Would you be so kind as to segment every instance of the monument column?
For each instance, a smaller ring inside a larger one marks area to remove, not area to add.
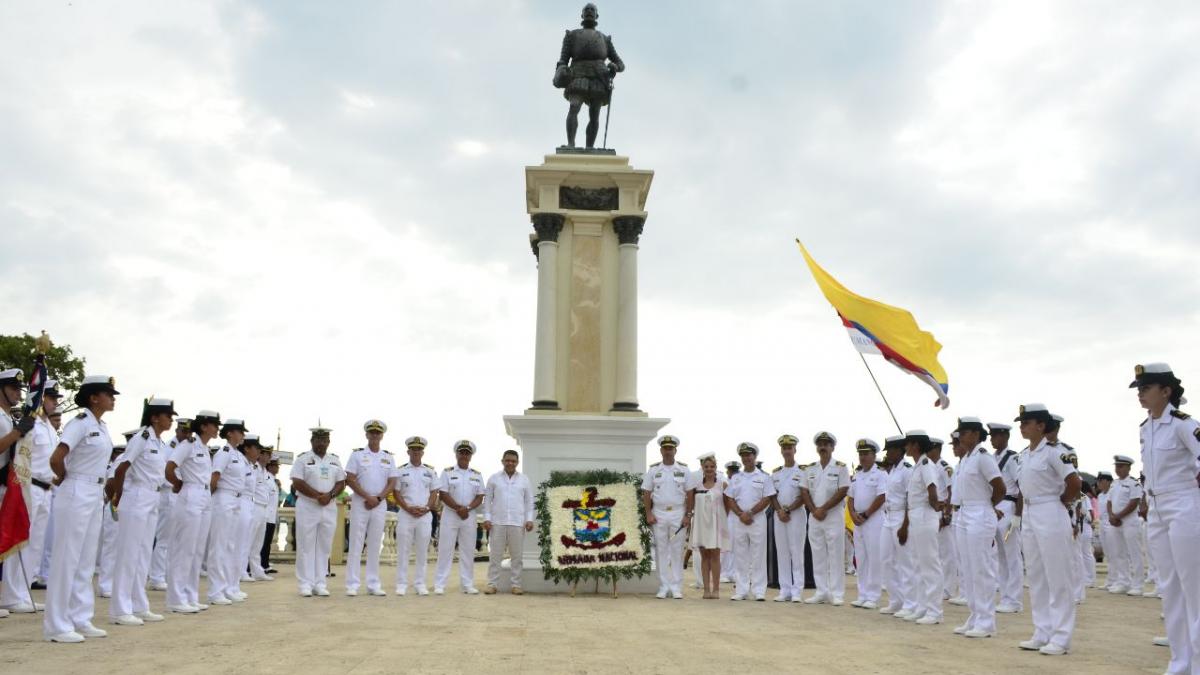
[[[563,227],[565,219],[562,214],[542,212],[533,214],[531,218],[537,235],[536,251],[538,262],[538,287],[536,311],[534,386],[532,409],[556,410],[560,408],[555,395],[557,351],[556,318],[558,236]]]
[[[645,218],[641,216],[625,216],[613,217],[613,227],[619,241],[618,268],[617,338],[616,380],[613,411],[638,411],[637,386],[637,255],[639,237],[643,230]]]

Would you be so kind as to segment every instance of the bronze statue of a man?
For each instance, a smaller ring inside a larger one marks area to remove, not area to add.
[[[593,149],[598,130],[601,107],[610,103],[613,77],[626,68],[617,53],[610,37],[596,30],[598,11],[594,4],[589,3],[584,6],[581,17],[583,28],[566,31],[554,79],[555,86],[564,89],[564,96],[570,104],[566,124],[568,147],[574,147],[578,121],[578,114],[583,104],[588,104],[589,121],[586,130],[586,148]]]

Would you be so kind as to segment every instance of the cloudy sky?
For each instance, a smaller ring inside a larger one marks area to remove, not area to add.
[[[1136,453],[1140,410],[1127,386],[1134,363],[1163,359],[1199,388],[1200,260],[1200,9],[1190,2],[722,3],[600,2],[601,20],[627,64],[614,97],[609,144],[655,176],[640,254],[640,400],[647,413],[670,418],[685,460],[711,449],[730,459],[739,440],[757,441],[774,467],[773,439],[783,432],[881,438],[896,431],[838,321],[809,276],[792,240],[799,236],[830,273],[861,294],[907,308],[942,342],[952,406],[939,412],[924,385],[876,359],[874,369],[902,424],[946,434],[957,414],[1011,420],[1019,403],[1040,400],[1068,418],[1062,437],[1080,449],[1083,468],[1100,469],[1114,452]],[[531,400],[535,281],[523,196],[523,169],[563,142],[564,100],[549,84],[564,28],[577,26],[579,2],[166,2],[30,0],[0,4],[0,250],[3,333],[46,331],[88,357],[89,371],[114,374],[125,395],[111,421],[113,432],[134,426],[142,395],[172,395],[185,413],[212,407],[297,451],[318,419],[332,428],[339,455],[360,444],[363,419],[386,419],[393,449],[412,433],[431,439],[430,461],[444,467],[456,437],[475,439],[480,469],[492,469],[507,446],[501,416],[520,412]],[[855,459],[847,441],[838,458]]]

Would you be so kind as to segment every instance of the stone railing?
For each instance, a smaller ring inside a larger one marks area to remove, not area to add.
[[[279,507],[278,512],[278,523],[275,533],[275,540],[270,557],[272,561],[293,564],[296,556],[295,541],[295,507]],[[349,508],[348,504],[338,501],[333,543],[330,557],[331,563],[335,565],[344,564],[348,543]],[[381,557],[381,563],[395,566],[397,557],[396,532],[397,512],[388,512],[385,521]],[[476,556],[486,556],[486,544]],[[431,549],[436,549],[436,539],[431,542]]]

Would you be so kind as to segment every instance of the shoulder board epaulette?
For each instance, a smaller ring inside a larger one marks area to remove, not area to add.
[[[772,473],[776,473],[780,471],[783,467],[781,465],[780,467],[776,467],[776,468],[772,470]]]
[[[144,439],[149,439],[150,435],[149,430],[144,428],[140,436]]]
[[[1176,409],[1171,411],[1171,416],[1180,419],[1188,419],[1192,416],[1177,409]]]
[[[948,462],[944,459],[939,459],[938,462],[943,466],[948,466]]]
[[[479,471],[473,468],[469,468],[470,472],[478,475],[482,475]]]
[[[812,465],[813,464],[802,464],[798,466],[800,467],[798,468],[805,470],[809,469]]]
[[[221,448],[221,451],[227,452],[231,449],[230,448],[229,446],[225,446]]]
[[[1062,444],[1066,449],[1070,450],[1074,450],[1073,446],[1067,443],[1063,442]]]
[[[1059,445],[1059,441],[1047,441],[1048,446],[1055,446],[1055,447]]]
[[[177,441],[174,439],[169,442],[169,446],[174,449],[177,445]]]
[[[401,468],[411,468],[411,463],[409,462],[404,463]]]
[[[652,464],[651,463],[650,468],[653,468],[661,465],[661,462],[656,462]]]
[[[840,467],[845,467],[846,465],[844,462],[840,461],[835,461],[836,465]]]
[[[927,457],[923,457],[920,464],[925,465],[929,463],[929,459]]]
[[[450,467],[446,467],[445,471],[450,471],[454,469],[456,467],[454,466],[448,466]]]
[[[686,468],[687,466],[687,464],[683,462],[679,461],[676,461],[675,464],[682,466]]]
[[[75,419],[82,419],[86,417],[86,413],[85,412],[81,412],[77,415],[76,415]]]
[[[912,468],[912,464],[911,463],[906,461],[907,462],[903,462],[903,465],[907,468]]]
[[[1139,426],[1144,426],[1149,420],[1149,418],[1147,418],[1140,423]]]
[[[381,451],[383,452],[383,453],[391,455],[392,453],[389,451],[385,449]]]
[[[1063,452],[1060,456],[1061,461],[1065,464],[1070,464],[1072,463],[1068,454],[1064,453]]]

